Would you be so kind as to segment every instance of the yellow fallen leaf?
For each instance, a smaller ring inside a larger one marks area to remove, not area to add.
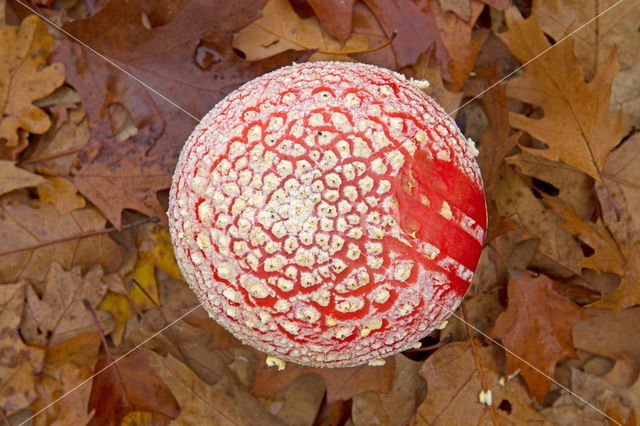
[[[124,278],[125,283],[129,283],[130,280],[134,279],[139,284],[129,288],[129,293],[132,299],[141,310],[151,309],[155,306],[154,301],[158,303],[158,289],[155,274],[155,266],[146,259],[139,255],[133,270],[128,274]]]
[[[142,259],[155,266],[177,279],[182,279],[182,275],[175,259],[170,235],[167,229],[153,224],[147,224],[142,230],[138,239],[137,243],[139,250],[139,259]]]
[[[122,342],[126,325],[129,320],[135,315],[135,312],[126,296],[121,294],[109,291],[97,307],[99,310],[111,313],[116,320],[116,325],[114,330],[111,334],[111,338],[117,346]]]

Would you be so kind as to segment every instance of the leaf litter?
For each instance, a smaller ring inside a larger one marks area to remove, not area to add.
[[[0,58],[6,70],[0,78],[0,234],[5,244],[0,254],[1,355],[0,406],[4,417],[21,420],[56,402],[33,420],[35,424],[128,424],[216,422],[238,424],[427,424],[474,423],[513,422],[602,424],[604,414],[631,425],[640,410],[637,319],[640,300],[640,227],[637,214],[640,186],[635,159],[640,151],[636,87],[640,72],[635,23],[639,9],[625,1],[560,45],[555,43],[614,1],[537,0],[532,9],[500,0],[340,1],[293,0],[171,1],[38,1],[39,11],[64,24],[65,29],[194,116],[190,117],[73,41],[65,40],[37,17],[7,5],[9,23],[1,26]],[[320,59],[373,62],[431,82],[430,94],[452,112],[472,98],[455,116],[460,128],[477,135],[488,200],[492,232],[466,303],[471,320],[481,332],[467,337],[455,320],[422,341],[424,348],[398,355],[381,367],[321,370],[290,366],[281,372],[264,365],[264,356],[241,344],[199,309],[162,330],[198,303],[176,267],[165,225],[150,222],[163,220],[169,181],[181,144],[201,115],[243,82],[289,63]],[[594,405],[598,412],[511,355],[515,353]],[[524,69],[475,100],[475,95],[498,82],[513,65],[531,61]],[[489,333],[510,351],[491,344]],[[117,359],[117,363],[95,377],[91,376]]]

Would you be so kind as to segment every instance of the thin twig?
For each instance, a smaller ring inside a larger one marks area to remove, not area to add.
[[[12,424],[4,411],[5,410],[0,409],[0,416],[5,424],[8,426],[12,426]]]
[[[367,53],[379,50],[384,48],[390,45],[394,40],[397,36],[399,30],[394,30],[390,38],[383,43],[377,46],[371,48],[365,49],[355,49],[351,50],[347,49],[337,50],[325,50],[319,49],[318,53],[330,54],[341,55],[347,55],[356,54]]]
[[[71,235],[71,236],[64,237],[27,246],[0,252],[0,257],[22,252],[33,250],[47,246],[69,241],[100,235],[107,234],[116,231],[123,230],[139,226],[148,223],[158,222],[160,219],[156,217],[151,217],[139,221],[124,225],[119,229],[112,227],[106,228],[102,230],[89,231]]]
[[[75,148],[39,157],[35,157],[26,159],[19,162],[20,165],[24,164],[28,164],[46,161],[73,154],[77,153],[77,152],[81,151],[81,148]]]
[[[101,339],[106,354],[108,358],[112,358],[113,355],[109,347],[105,336],[98,319],[97,314],[94,308],[91,304],[88,299],[84,298],[82,302],[85,307],[90,313],[93,319],[99,335]]]
[[[474,343],[474,339],[469,326],[469,320],[468,315],[466,310],[466,306],[464,302],[462,302],[461,305],[465,325],[465,329],[467,334],[472,353],[476,366],[478,372],[483,392],[489,391],[489,389],[486,378],[483,371],[477,351]],[[498,426],[497,416],[493,404],[489,404],[488,406],[492,419],[494,425]]]

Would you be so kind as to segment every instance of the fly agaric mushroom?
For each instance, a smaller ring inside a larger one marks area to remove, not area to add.
[[[468,289],[479,258],[486,229],[485,200],[472,142],[465,139],[451,118],[412,82],[400,74],[371,65],[333,62],[314,62],[285,67],[248,82],[221,101],[204,117],[184,146],[173,178],[168,216],[175,253],[183,275],[209,314],[239,339],[270,355],[271,362],[281,367],[282,359],[305,365],[324,367],[347,367],[367,363],[378,365],[381,359],[411,347],[440,324],[454,311]]]

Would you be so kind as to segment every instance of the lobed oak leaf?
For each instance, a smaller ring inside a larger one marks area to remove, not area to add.
[[[540,187],[541,191],[571,205],[581,217],[590,217],[594,211],[594,182],[591,177],[580,171],[559,162],[553,161],[525,152],[514,155],[505,158],[506,163],[516,167],[521,174],[535,178],[547,185]]]
[[[30,406],[33,412],[37,412],[42,409],[47,408],[32,420],[34,426],[42,426],[46,425],[57,426],[84,426],[92,419],[93,413],[88,410],[88,406],[90,387],[82,386],[76,389],[74,388],[91,376],[91,368],[77,366],[72,363],[65,363],[56,370],[48,372],[48,374],[43,376],[37,386],[39,395],[38,401]],[[50,407],[47,406],[55,401],[69,391],[69,393]]]
[[[64,117],[58,116],[56,120],[56,129],[51,129],[39,139],[37,144],[31,146],[25,155],[26,158],[21,162],[26,167],[30,167],[27,165],[35,165],[35,169],[43,168],[50,173],[66,176],[70,175],[72,164],[77,154],[86,144],[89,140],[91,136],[85,111],[81,108],[74,108]]]
[[[287,52],[262,61],[246,61],[236,55],[231,47],[232,34],[257,18],[264,0],[245,0],[236,2],[196,0],[174,10],[174,17],[166,24],[148,29],[141,18],[145,9],[146,1],[111,0],[93,16],[65,24],[65,29],[180,106],[184,111],[180,112],[165,100],[150,92],[93,53],[71,43],[63,43],[54,56],[67,66],[68,81],[79,93],[88,116],[92,137],[87,145],[79,154],[73,174],[74,182],[80,191],[101,210],[116,227],[120,227],[122,209],[129,208],[164,219],[164,209],[157,198],[156,192],[169,186],[171,175],[181,147],[194,125],[214,104],[241,84],[264,73],[304,58],[308,54]],[[109,108],[119,103],[128,110],[137,131],[126,140],[118,142],[112,132]]]
[[[343,49],[338,41],[325,33],[317,17],[301,18],[296,14],[288,0],[269,0],[262,11],[262,17],[236,33],[233,38],[233,47],[243,52],[249,60],[256,60],[266,58],[291,49],[295,50],[318,49],[322,51],[339,51]],[[354,34],[346,41],[345,50],[364,50],[369,47],[368,38],[361,34]],[[322,54],[313,54],[310,59],[321,59]],[[345,55],[339,59],[350,59]]]
[[[210,385],[199,379],[191,369],[170,355],[166,357],[150,352],[149,357],[149,364],[169,388],[179,403],[180,414],[173,424],[180,425],[205,424],[245,424],[278,425],[284,424],[270,413],[245,389],[228,375],[223,376],[216,384]]]
[[[563,217],[565,221],[562,225],[562,228],[573,234],[592,248],[594,253],[580,261],[578,265],[585,268],[593,269],[599,272],[609,271],[623,276],[628,268],[628,262],[617,243],[605,227],[601,221],[594,222],[588,222],[578,215],[573,207],[569,204],[552,197],[545,197],[545,201],[559,214]]]
[[[41,370],[45,351],[37,348],[25,345],[18,330],[24,306],[25,292],[26,285],[21,283],[0,285],[0,352],[2,361],[0,365],[0,408],[8,415],[26,407],[37,398],[35,385],[37,375]]]
[[[571,40],[558,44],[541,56],[535,56],[551,46],[538,26],[534,17],[523,19],[517,9],[513,7],[506,11],[507,31],[499,36],[515,56],[523,63],[536,59],[527,65],[523,74],[510,81],[507,86],[507,92],[509,97],[540,107],[544,112],[544,118],[533,118],[515,113],[510,114],[511,125],[528,133],[548,145],[546,149],[521,148],[527,152],[555,161],[560,161],[585,172],[598,181],[602,180],[601,174],[608,154],[619,142],[621,135],[621,115],[609,113],[608,107],[611,95],[611,85],[618,68],[614,52],[608,56],[592,80],[586,84],[578,60],[575,56]]]
[[[266,355],[260,354],[260,359],[252,386],[253,393],[259,396],[271,397],[301,376],[312,373],[321,376],[325,381],[327,388],[327,403],[350,399],[357,394],[370,391],[379,392],[387,392],[391,383],[395,369],[395,362],[393,358],[387,359],[383,366],[363,366],[344,368],[318,368],[302,366],[288,362],[284,371],[279,371],[275,368],[266,365]]]
[[[620,310],[640,303],[640,217],[636,213],[640,207],[640,170],[635,166],[640,159],[640,133],[636,133],[610,154],[604,170],[604,182],[596,184],[596,192],[603,211],[603,221],[615,240],[618,248],[627,262],[623,269],[619,273],[622,279],[617,289],[594,304],[595,307]]]
[[[554,378],[556,363],[563,359],[577,357],[572,340],[572,327],[587,316],[580,307],[553,290],[553,281],[545,275],[537,275],[529,271],[522,272],[514,271],[508,285],[509,308],[498,317],[491,334],[502,342],[511,352],[507,352],[507,373],[511,374],[518,370],[524,379],[531,395],[541,403],[551,387],[551,381],[530,366],[533,366]],[[513,353],[521,358],[516,358]]]
[[[30,285],[27,289],[27,305],[20,328],[22,334],[27,341],[34,342],[47,346],[59,344],[80,333],[95,330],[95,323],[91,315],[82,302],[86,299],[94,307],[98,305],[106,293],[107,287],[103,280],[103,271],[101,267],[97,266],[91,269],[82,277],[79,266],[67,272],[59,263],[53,262],[43,283],[43,289],[41,298]],[[98,319],[101,327],[108,333],[114,328],[114,320],[108,313],[98,312]]]
[[[544,205],[534,194],[531,189],[517,173],[508,166],[502,166],[499,171],[498,177],[492,190],[492,196],[495,201],[498,215],[516,227],[539,239],[538,253],[547,259],[560,264],[566,270],[579,274],[582,270],[576,265],[583,257],[578,243],[570,233],[561,228],[563,220],[558,214]]]
[[[436,425],[467,424],[488,425],[493,424],[489,409],[479,401],[479,394],[483,389],[469,343],[465,342],[453,342],[439,349],[424,362],[419,373],[428,383],[427,394],[412,420],[411,425]],[[479,347],[477,353],[488,388],[483,391],[490,391],[493,404],[497,406],[495,410],[499,424],[550,424],[530,406],[532,402],[523,385],[517,380],[507,380],[504,386],[498,383],[501,377],[494,352],[491,347]],[[506,409],[499,407],[511,407]]]
[[[33,186],[36,186],[46,181],[43,177],[18,167],[16,167],[14,161],[0,160],[0,195],[10,192],[17,189]]]
[[[125,356],[115,356],[108,352],[98,360],[94,368],[94,372],[99,372],[108,365],[113,364],[94,377],[91,389],[88,406],[89,410],[94,410],[94,416],[90,424],[119,424],[126,415],[133,411],[148,411],[161,414],[174,419],[178,416],[180,410],[177,402],[168,388],[150,365],[149,354],[136,350]]]
[[[68,214],[75,210],[86,207],[86,201],[78,192],[76,187],[70,180],[59,177],[46,177],[44,182],[39,185],[37,189],[40,200],[44,203],[52,203],[56,208],[60,214]]]
[[[532,12],[543,31],[557,41],[574,31],[593,18],[595,13],[606,11],[588,26],[581,28],[579,34],[573,38],[575,46],[575,54],[582,64],[586,76],[590,79],[595,74],[595,70],[601,66],[611,52],[615,50],[622,69],[626,69],[640,60],[640,51],[636,48],[640,43],[640,34],[636,25],[640,19],[640,10],[634,2],[622,2],[618,5],[616,0],[543,0],[534,2]]]
[[[31,15],[23,20],[19,28],[8,26],[0,26],[0,106],[0,115],[0,128],[1,156],[10,159],[15,159],[16,154],[27,146],[22,144],[18,134],[20,129],[35,134],[44,134],[50,126],[51,122],[47,114],[32,103],[48,95],[64,83],[64,67],[58,63],[47,66],[47,61],[55,39],[49,34],[43,21],[35,15]]]
[[[201,379],[210,384],[214,384],[225,374],[229,371],[229,348],[244,346],[232,337],[233,341],[226,340],[226,331],[209,319],[210,323],[214,324],[219,328],[193,326],[186,322],[180,321],[172,325],[160,335],[156,335],[158,331],[165,327],[178,316],[165,316],[161,310],[152,310],[145,313],[140,322],[139,326],[128,333],[121,347],[122,349],[131,348],[153,336],[154,336],[144,347],[164,356],[169,354],[186,365]]]

